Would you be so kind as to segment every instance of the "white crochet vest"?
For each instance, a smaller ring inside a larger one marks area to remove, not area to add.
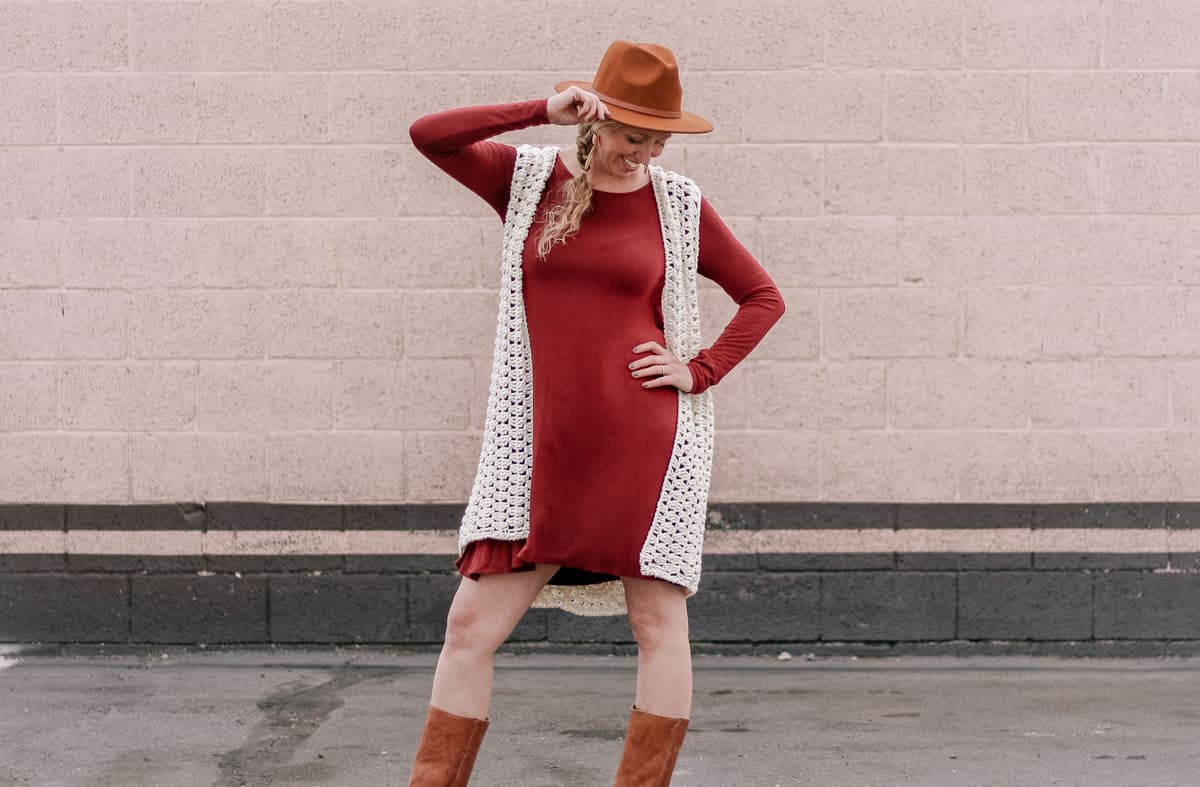
[[[459,556],[470,542],[481,539],[517,540],[528,537],[533,453],[533,372],[522,285],[523,247],[558,153],[558,148],[519,147],[504,230],[499,310],[483,442],[473,487],[458,535]],[[642,573],[683,586],[690,598],[698,589],[712,461],[714,424],[711,391],[695,395],[679,392],[676,436],[651,526],[638,558]],[[662,299],[666,345],[681,360],[690,360],[702,349],[697,294],[700,200],[699,187],[685,177],[652,165],[650,176],[658,208],[665,253],[665,280]],[[536,607],[556,607],[581,615],[609,615],[626,613],[623,585],[617,580],[590,585],[572,586],[546,585],[532,605]]]

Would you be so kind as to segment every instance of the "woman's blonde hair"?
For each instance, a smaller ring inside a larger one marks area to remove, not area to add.
[[[592,186],[588,177],[595,145],[595,134],[599,131],[610,128],[617,128],[623,124],[608,119],[579,124],[576,145],[577,158],[582,172],[563,185],[561,201],[546,210],[537,249],[538,258],[544,259],[555,243],[564,243],[578,232],[582,218],[590,208],[593,192]]]

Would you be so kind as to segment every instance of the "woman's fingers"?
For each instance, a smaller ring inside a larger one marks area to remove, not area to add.
[[[586,122],[601,120],[606,116],[606,109],[601,101],[595,94],[576,88],[574,89],[580,94],[579,103],[580,110],[579,113],[580,120]]]
[[[572,89],[575,93],[577,103],[580,109],[580,115],[583,120],[590,120],[601,119],[604,109],[603,104],[597,95],[574,86]]]
[[[650,341],[635,346],[633,349],[633,353],[652,352],[663,354],[669,354],[669,351],[656,341]]]
[[[634,371],[633,377],[644,376],[643,372],[637,371],[652,367],[674,363],[678,363],[678,359],[671,353],[656,342],[651,341],[637,345],[633,349],[633,353],[651,353],[629,363],[629,368]]]
[[[678,363],[674,365],[661,364],[653,367],[648,371],[651,376],[645,378],[641,384],[643,388],[650,389],[668,386],[672,386],[686,393],[691,391],[694,383],[689,369],[686,364]]]
[[[674,362],[670,359],[664,357],[652,356],[646,358],[640,359],[629,365],[632,377],[639,378],[651,376],[660,376],[668,373]]]
[[[638,359],[629,364],[630,370],[640,370],[674,362],[676,359],[661,355],[655,354]],[[640,376],[636,374],[633,376]]]
[[[572,125],[578,123],[604,119],[607,115],[606,108],[597,96],[576,86],[571,86],[547,100],[547,116],[550,122],[561,125]]]
[[[576,107],[579,118],[584,121],[589,120],[594,112],[595,105],[590,94],[578,88],[573,88],[575,95],[574,107]]]
[[[690,392],[693,386],[693,382],[690,370],[686,364],[655,341],[639,344],[633,348],[634,353],[647,352],[652,353],[630,363],[629,368],[632,377],[643,380],[642,384],[643,388],[654,388],[669,385],[676,387],[685,392]]]
[[[642,387],[647,388],[659,387],[666,385],[673,384],[674,375],[667,369],[665,365],[658,365],[653,367],[647,372],[642,373],[643,380]]]

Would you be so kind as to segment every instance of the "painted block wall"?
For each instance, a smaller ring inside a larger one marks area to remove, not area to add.
[[[688,105],[717,123],[713,135],[671,141],[663,163],[690,175],[781,286],[790,310],[760,348],[716,388],[719,427],[713,501],[852,501],[1015,502],[1200,499],[1200,3],[1193,0],[994,0],[675,2],[269,2],[0,2],[0,501],[123,504],[217,499],[280,502],[462,502],[469,491],[483,418],[494,317],[499,225],[483,204],[413,152],[405,130],[417,115],[446,107],[547,96],[556,79],[587,78],[612,38],[662,41],[679,53]],[[709,341],[733,311],[724,293],[710,284],[703,293]],[[513,138],[570,145],[570,129],[542,127]]]
[[[1194,650],[1198,604],[1200,444],[1200,0],[815,0],[612,2],[608,0],[420,1],[0,2],[0,641],[171,642],[383,642],[436,647],[452,587],[453,531],[475,469],[490,367],[500,228],[486,207],[413,151],[406,128],[420,114],[454,106],[547,97],[555,80],[586,79],[613,38],[664,42],[680,55],[688,108],[715,121],[714,134],[671,141],[661,163],[689,175],[781,286],[789,311],[760,347],[715,388],[718,430],[704,582],[692,605],[694,640],[705,647],[777,650],[781,643],[864,653],[906,642],[938,652],[1008,652],[1026,647],[1104,653]],[[621,648],[631,640],[626,623],[534,609],[514,632],[513,645]],[[700,294],[709,341],[732,314],[732,303],[711,283]],[[571,129],[541,127],[506,140],[571,145]]]

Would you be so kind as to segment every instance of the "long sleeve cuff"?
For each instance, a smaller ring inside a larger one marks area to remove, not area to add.
[[[687,364],[693,383],[691,394],[700,394],[712,386],[715,373],[706,350],[702,350]]]

